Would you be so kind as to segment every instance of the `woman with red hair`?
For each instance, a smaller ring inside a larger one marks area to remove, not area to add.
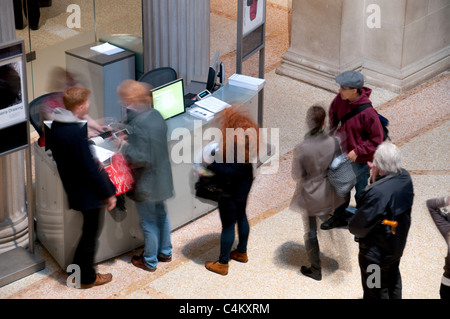
[[[228,263],[230,258],[244,263],[248,262],[247,249],[247,244],[250,230],[246,212],[247,199],[254,179],[252,162],[256,162],[259,143],[259,126],[235,107],[231,107],[222,111],[221,123],[222,139],[219,147],[220,151],[215,154],[215,161],[207,167],[215,174],[221,182],[224,193],[218,203],[220,217],[222,225],[219,260],[215,262],[207,261],[204,266],[211,271],[223,275],[228,275]],[[238,228],[238,244],[236,250],[231,251],[235,238],[235,226],[237,222]]]

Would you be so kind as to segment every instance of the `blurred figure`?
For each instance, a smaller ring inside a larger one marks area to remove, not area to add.
[[[134,168],[135,185],[132,192],[141,221],[145,244],[143,253],[139,256],[133,256],[131,261],[134,266],[152,272],[156,270],[158,262],[170,262],[172,258],[172,249],[169,220],[164,201],[173,196],[174,188],[167,141],[167,125],[159,112],[152,107],[152,99],[150,93],[151,87],[144,83],[126,79],[117,89],[118,95],[124,105],[136,115],[129,121],[128,126],[129,133],[128,140],[121,140],[119,149],[127,158]]]
[[[63,97],[63,92],[67,89],[73,87],[80,87],[81,85],[76,79],[74,75],[60,67],[55,67],[51,72],[51,80],[49,86],[50,91],[54,93],[44,99],[40,109],[43,120],[47,120],[49,121],[53,120],[52,116],[53,112],[56,108],[65,108],[62,97]],[[88,137],[91,138],[111,129],[110,127],[101,124],[85,113],[82,120],[86,120],[88,124]],[[41,147],[45,145],[45,137],[41,137],[40,142]]]
[[[359,262],[365,299],[402,299],[402,285],[399,267],[401,258],[405,247],[411,222],[411,212],[414,195],[413,185],[410,175],[406,170],[401,168],[401,155],[399,150],[392,142],[385,142],[376,149],[373,163],[369,163],[371,179],[371,184],[366,187],[359,200],[356,213],[349,223],[349,231],[359,239]],[[374,282],[370,282],[374,265],[379,267],[379,277]]]
[[[341,145],[343,153],[347,154],[347,158],[352,162],[352,166],[356,176],[357,181],[355,187],[356,192],[355,197],[356,203],[367,185],[369,177],[369,168],[367,163],[373,160],[373,156],[377,146],[383,142],[383,129],[376,111],[372,106],[353,116],[340,126],[341,120],[348,114],[360,106],[366,104],[371,104],[370,97],[372,90],[364,85],[364,77],[360,72],[352,71],[345,71],[337,76],[336,80],[340,87],[339,92],[331,104],[329,110],[329,122],[330,134],[336,134],[341,140]],[[321,229],[330,229],[342,226],[347,226],[347,219],[352,215],[343,210],[338,210],[331,218],[321,225]],[[347,206],[351,201],[349,196]]]
[[[327,177],[327,170],[333,160],[336,153],[336,138],[328,135],[324,130],[326,115],[325,109],[319,105],[313,105],[308,110],[306,116],[306,121],[309,131],[306,135],[304,141],[295,147],[292,165],[292,177],[297,183],[296,190],[290,205],[292,209],[302,212],[305,232],[304,239],[307,253],[311,266],[301,266],[301,273],[316,280],[321,280],[322,276],[321,271],[320,251],[317,236],[317,217],[324,217],[334,212],[336,208],[345,209],[346,207],[344,198],[338,196],[334,188],[330,183]]]
[[[51,149],[65,191],[67,195],[70,208],[82,212],[83,218],[82,235],[76,250],[73,263],[79,266],[81,271],[81,288],[89,288],[107,283],[112,280],[112,275],[96,273],[94,266],[94,259],[97,247],[97,241],[102,226],[101,219],[102,210],[105,205],[108,210],[112,210],[115,206],[116,202],[115,194],[116,190],[105,171],[98,161],[93,158],[85,131],[80,128],[79,120],[83,118],[89,110],[90,104],[89,98],[90,90],[83,88],[75,87],[66,90],[63,94],[64,108],[57,108],[53,114],[54,120],[51,129],[52,138]]]
[[[441,283],[440,289],[440,293],[441,299],[445,300],[450,301],[450,215],[446,207],[450,206],[450,196],[445,197],[435,198],[427,200],[426,204],[431,216],[437,227],[439,231],[444,238],[447,244],[448,251],[447,255],[445,259],[444,272]]]
[[[223,109],[220,115],[222,136],[222,140],[219,144],[219,152],[215,154],[215,159],[207,168],[215,174],[220,182],[224,193],[218,203],[219,212],[222,225],[219,260],[215,262],[207,261],[204,266],[210,271],[227,276],[229,267],[228,263],[230,259],[245,263],[248,261],[247,246],[250,229],[246,213],[247,200],[254,179],[252,162],[258,154],[259,142],[259,126],[234,107]],[[235,238],[235,226],[237,222],[239,241],[236,250],[231,251]]]

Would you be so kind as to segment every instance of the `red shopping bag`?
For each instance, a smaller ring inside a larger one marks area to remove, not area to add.
[[[116,188],[116,196],[127,192],[133,189],[134,181],[133,175],[131,170],[123,154],[119,153],[112,156],[111,165],[106,166],[105,170],[108,174],[110,179]]]

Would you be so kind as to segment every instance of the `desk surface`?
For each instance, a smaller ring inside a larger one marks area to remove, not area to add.
[[[72,56],[76,57],[80,59],[85,60],[98,65],[103,66],[125,59],[132,57],[134,57],[134,52],[126,51],[111,55],[108,55],[100,53],[91,49],[91,47],[104,43],[100,42],[97,43],[93,43],[86,45],[73,49],[65,51],[66,54]]]
[[[243,105],[245,104],[258,94],[259,91],[243,88],[238,86],[234,86],[227,83],[224,85],[211,95],[229,104],[234,105]],[[204,125],[207,121],[197,118],[187,113],[190,107],[188,107],[185,113],[177,116],[166,121],[168,128],[168,138],[170,139],[171,134],[174,129],[183,127],[188,129],[190,131],[194,130],[194,120],[201,121]],[[194,103],[191,107],[192,107],[196,107]]]

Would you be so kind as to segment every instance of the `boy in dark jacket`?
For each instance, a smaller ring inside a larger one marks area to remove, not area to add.
[[[371,184],[367,186],[358,203],[356,212],[349,224],[349,231],[359,239],[359,261],[365,299],[400,299],[402,290],[401,277],[399,267],[401,257],[406,244],[407,237],[411,222],[411,211],[413,203],[414,193],[412,181],[409,173],[400,167],[400,153],[397,147],[390,142],[385,142],[378,147],[374,157],[374,162],[370,164]]]
[[[112,280],[112,275],[96,273],[93,265],[96,251],[96,243],[101,229],[100,220],[102,209],[106,203],[107,210],[112,210],[116,205],[115,188],[104,169],[93,157],[88,144],[87,130],[83,130],[80,124],[80,119],[88,113],[90,104],[89,100],[90,90],[79,87],[74,87],[64,91],[63,100],[66,109],[57,108],[52,115],[54,120],[52,124],[50,147],[64,188],[67,195],[70,208],[79,211],[83,214],[83,222],[82,235],[74,256],[73,263],[80,267],[81,275],[81,288],[87,288],[104,284]]]
[[[339,92],[331,104],[329,110],[329,124],[330,134],[336,134],[341,139],[341,144],[342,152],[347,154],[347,158],[352,162],[352,166],[356,176],[357,182],[355,186],[356,193],[355,196],[356,203],[368,182],[369,172],[368,162],[373,160],[373,156],[377,146],[383,142],[383,129],[376,111],[373,107],[370,107],[352,117],[340,126],[341,120],[347,114],[361,105],[367,104],[371,104],[370,97],[372,90],[364,86],[364,78],[361,73],[354,71],[346,71],[337,76],[336,80],[340,87]],[[345,210],[337,210],[332,217],[321,225],[321,229],[330,229],[341,226],[347,226],[347,223]],[[347,198],[348,205],[350,202],[350,193]]]

